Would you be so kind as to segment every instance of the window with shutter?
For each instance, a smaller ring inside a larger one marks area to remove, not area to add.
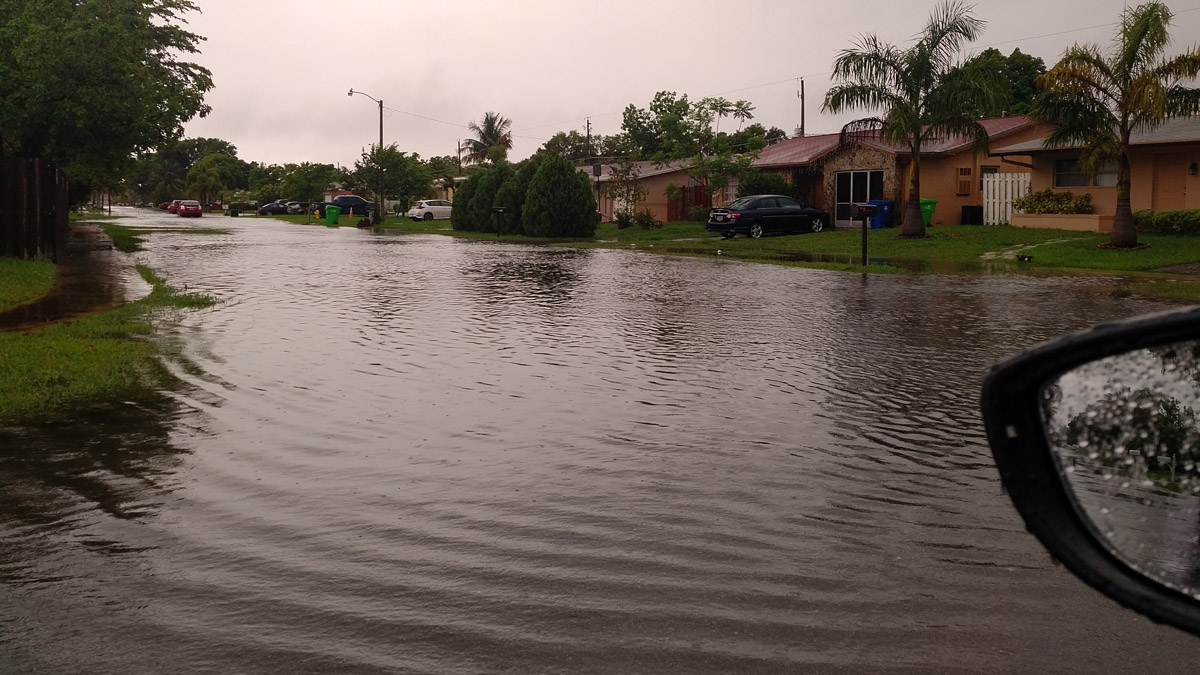
[[[956,194],[960,196],[969,195],[971,194],[972,183],[971,178],[972,172],[972,168],[968,167],[962,167],[958,169],[958,182]]]

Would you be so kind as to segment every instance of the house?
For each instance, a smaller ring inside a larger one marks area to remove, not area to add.
[[[903,214],[909,190],[907,178],[912,159],[907,146],[883,140],[876,132],[851,134],[830,134],[793,138],[765,148],[751,166],[780,173],[794,185],[797,197],[831,213],[837,227],[854,226],[852,205],[882,198],[895,202],[895,214]],[[954,135],[927,141],[921,152],[921,197],[939,201],[933,216],[934,225],[962,225],[965,206],[969,221],[983,205],[982,176],[993,173],[1029,172],[1028,159],[1015,155],[1001,158],[976,153],[969,138]],[[1025,115],[978,120],[988,132],[991,145],[1021,143],[1047,134],[1050,126],[1037,123]]]
[[[1176,210],[1200,208],[1200,117],[1170,119],[1153,129],[1133,131],[1130,139],[1131,187],[1130,197],[1132,209]],[[1116,209],[1117,193],[1117,170],[1115,161],[1101,167],[1092,175],[1083,172],[1079,165],[1079,147],[1045,148],[1045,133],[1034,138],[993,148],[991,155],[1007,162],[1013,155],[1030,157],[1031,190],[1040,191],[1049,188],[1078,195],[1086,193],[1091,195],[1096,218],[1078,218],[1081,227],[1099,231],[1111,231],[1111,221]],[[1070,226],[1059,223],[1053,226],[1070,230]],[[1019,223],[1014,215],[1014,225]],[[1031,221],[1025,225],[1035,226]]]
[[[687,170],[693,164],[690,158],[660,164],[650,161],[635,162],[642,188],[646,190],[646,197],[633,209],[639,211],[647,209],[659,220],[668,222],[686,219],[690,207],[699,204],[711,207],[712,202],[698,181],[687,174]],[[614,177],[613,170],[615,166],[612,162],[579,166],[578,170],[590,176],[597,198],[597,207],[605,222],[611,221],[620,207],[609,193],[608,187],[613,185]],[[668,184],[683,188],[680,199],[669,200],[666,193]]]

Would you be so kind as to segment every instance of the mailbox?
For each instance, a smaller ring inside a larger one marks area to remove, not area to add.
[[[492,206],[492,213],[500,214],[504,214],[506,211],[506,207],[498,206]]]
[[[877,205],[871,204],[854,204],[854,218],[862,220],[870,218],[876,215],[877,209]]]

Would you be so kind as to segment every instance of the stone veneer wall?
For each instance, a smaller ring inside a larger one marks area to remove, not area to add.
[[[901,177],[897,169],[897,161],[895,156],[856,143],[846,145],[827,156],[823,163],[824,177],[825,204],[830,212],[834,211],[836,203],[836,174],[840,171],[865,170],[884,170],[883,188],[884,192],[882,198],[900,202],[899,182]]]

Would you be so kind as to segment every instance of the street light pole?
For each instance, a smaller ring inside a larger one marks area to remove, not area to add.
[[[377,99],[370,95],[360,91],[356,91],[351,88],[348,93],[348,97],[357,94],[365,96],[378,103],[379,113],[379,140],[378,149],[376,157],[377,161],[377,169],[379,172],[379,181],[376,208],[373,217],[376,224],[382,222],[382,209],[384,208],[383,179],[383,171],[382,166],[379,162],[383,148],[384,130],[384,103],[382,99]]]

